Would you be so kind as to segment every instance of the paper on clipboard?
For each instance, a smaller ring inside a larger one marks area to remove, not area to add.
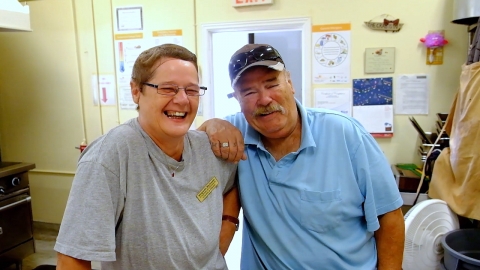
[[[395,114],[428,114],[429,101],[428,84],[428,76],[426,75],[403,74],[398,76],[397,85],[395,93]]]

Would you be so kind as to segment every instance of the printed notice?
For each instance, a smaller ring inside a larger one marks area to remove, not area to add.
[[[348,22],[344,24],[316,25],[312,26],[313,51],[312,64],[312,80],[314,84],[339,84],[348,83],[350,80],[350,32],[351,26]]]
[[[117,84],[120,109],[125,110],[135,110],[136,106],[131,96],[130,81],[134,64],[139,54],[145,50],[152,47],[150,39],[144,39],[142,33],[131,33],[127,34],[115,34],[114,38],[115,48],[115,60],[117,79]]]
[[[117,101],[116,94],[115,75],[99,75],[101,76],[92,75],[92,81],[93,101],[95,106],[102,105],[116,105]]]
[[[178,45],[183,46],[182,30],[181,29],[178,29],[174,30],[157,30],[152,32],[153,40],[155,46],[157,46],[163,44],[169,43]]]
[[[135,7],[120,7],[116,8],[116,16],[117,22],[116,20],[117,31],[134,31],[143,30],[143,25],[142,6],[137,6]]]
[[[323,108],[332,110],[337,111],[349,116],[352,116],[352,88],[320,88],[315,90],[315,108]]]
[[[395,64],[395,48],[389,47],[384,48],[367,48],[365,51],[365,73],[393,73]]]
[[[428,86],[428,75],[410,75],[404,74],[398,76],[395,98],[395,114],[428,114],[429,101]]]

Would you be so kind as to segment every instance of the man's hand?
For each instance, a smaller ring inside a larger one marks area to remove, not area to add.
[[[215,155],[230,162],[234,162],[236,163],[242,160],[246,160],[246,155],[244,152],[244,144],[243,137],[241,133],[237,128],[227,121],[220,119],[211,119],[204,122],[198,129],[198,130],[206,132],[209,138],[211,145],[212,150]]]

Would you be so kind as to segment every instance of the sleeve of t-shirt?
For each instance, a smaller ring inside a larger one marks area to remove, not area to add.
[[[362,134],[360,138],[361,142],[354,156],[353,163],[355,167],[355,171],[360,189],[365,199],[363,207],[367,224],[367,229],[372,232],[377,230],[380,226],[378,216],[394,210],[402,206],[403,202],[399,190],[397,186],[390,166],[386,158],[377,143],[371,135],[367,134]]]
[[[233,167],[231,163],[230,165],[229,163],[230,169],[227,171],[229,172],[228,177],[228,179],[224,189],[223,194],[227,193],[229,191],[234,187],[238,186],[237,166],[235,163]]]
[[[115,223],[119,216],[119,211],[123,206],[123,200],[119,199],[120,190],[119,177],[99,163],[88,161],[90,162],[81,162],[78,167],[75,175],[60,229],[54,249],[58,252],[78,259],[90,261],[115,261]]]

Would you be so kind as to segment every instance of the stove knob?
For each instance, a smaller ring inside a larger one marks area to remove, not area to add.
[[[5,194],[5,190],[4,187],[0,186],[0,194]]]
[[[19,177],[15,177],[13,178],[11,184],[12,182],[12,186],[17,186],[19,185],[21,180],[20,179]]]

